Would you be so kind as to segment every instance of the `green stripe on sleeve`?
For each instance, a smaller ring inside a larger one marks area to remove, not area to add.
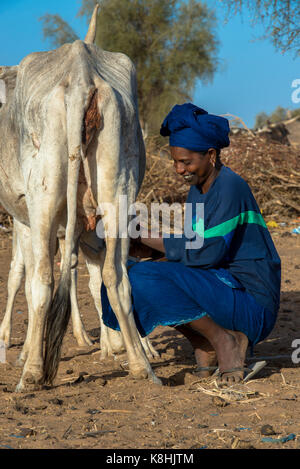
[[[254,211],[247,211],[241,213],[237,216],[229,220],[209,229],[204,232],[204,237],[209,238],[221,236],[225,236],[232,231],[239,225],[248,224],[257,224],[267,228],[266,224],[261,214]]]
[[[200,220],[196,222],[198,223],[193,223],[192,228],[194,232],[198,233],[198,234],[202,239],[204,236],[204,221],[205,220],[201,219]]]

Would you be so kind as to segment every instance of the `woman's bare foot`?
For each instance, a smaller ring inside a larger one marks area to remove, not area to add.
[[[243,332],[224,330],[224,335],[219,344],[220,350],[219,355],[217,350],[217,352],[219,359],[219,368],[220,374],[217,382],[221,385],[227,385],[229,386],[242,381],[244,377],[244,374],[245,358],[248,345],[248,338]]]
[[[177,325],[176,330],[180,331],[189,341],[193,347],[195,356],[196,362],[199,368],[215,367],[217,363],[217,356],[215,351],[208,340],[197,331],[186,325],[178,326]],[[202,378],[206,378],[210,376],[213,372],[213,370],[199,370],[196,375]]]
[[[244,333],[225,329],[217,324],[209,316],[205,316],[202,318],[191,322],[187,325],[202,335],[208,340],[212,348],[216,352],[219,368],[220,375],[218,380],[220,385],[231,385],[243,380],[244,374],[244,370],[243,370],[248,342],[248,338]]]

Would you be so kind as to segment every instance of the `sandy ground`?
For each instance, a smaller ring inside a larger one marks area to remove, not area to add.
[[[272,231],[273,238],[282,259],[283,267],[281,308],[276,326],[269,338],[255,347],[255,357],[267,357],[267,366],[248,384],[240,385],[225,394],[220,394],[212,381],[202,382],[192,373],[195,368],[192,350],[186,339],[177,332],[168,327],[158,327],[151,335],[152,342],[160,353],[160,358],[152,361],[153,369],[163,382],[163,387],[144,381],[137,381],[130,378],[122,366],[126,359],[125,355],[101,363],[99,349],[99,323],[94,305],[88,289],[88,273],[80,257],[78,291],[80,308],[86,329],[93,342],[93,347],[77,348],[70,324],[63,345],[63,354],[54,388],[22,394],[13,392],[21,373],[14,363],[21,350],[26,331],[27,311],[23,288],[18,294],[14,310],[12,347],[7,351],[7,362],[0,365],[0,448],[110,448],[131,449],[136,448],[175,449],[222,448],[300,448],[300,367],[292,362],[291,353],[300,358],[300,235],[290,235],[293,225]],[[7,297],[6,288],[11,252],[11,241],[7,235],[0,238],[0,320],[3,316]],[[299,339],[299,353],[291,346],[294,339]],[[292,438],[284,443],[284,437]],[[58,268],[56,264],[56,279],[58,274]],[[248,365],[254,361],[249,358]]]

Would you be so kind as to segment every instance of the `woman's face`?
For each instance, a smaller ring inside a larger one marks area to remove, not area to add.
[[[210,149],[204,154],[179,147],[174,147],[170,147],[172,157],[174,161],[174,166],[177,174],[181,175],[187,183],[193,185],[198,184],[203,186],[210,181],[216,171],[214,166],[216,157],[216,152],[214,149]]]

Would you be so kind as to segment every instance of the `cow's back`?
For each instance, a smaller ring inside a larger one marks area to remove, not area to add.
[[[66,92],[70,93],[74,89],[88,87],[94,84],[95,79],[113,92],[119,101],[136,110],[136,88],[134,66],[128,57],[123,54],[107,52],[94,45],[88,44],[78,40],[71,44],[66,44],[54,51],[33,53],[28,56],[20,63],[19,68],[13,107],[19,111],[15,113],[16,123],[20,130],[20,136],[32,129],[38,134],[42,135],[46,100],[54,89],[60,85],[66,88]]]

